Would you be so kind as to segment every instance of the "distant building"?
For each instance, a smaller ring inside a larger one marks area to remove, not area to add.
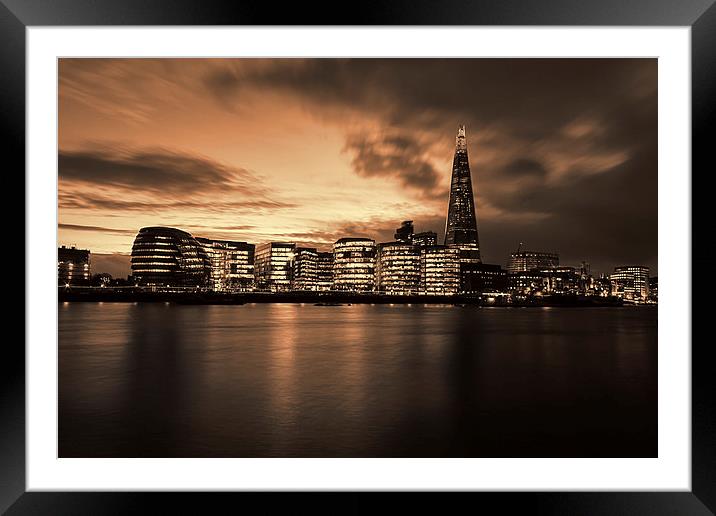
[[[243,291],[252,290],[254,283],[254,263],[255,245],[244,242],[220,240],[199,237],[195,238],[203,248],[210,262],[210,278],[209,285],[212,290],[219,291]]]
[[[543,275],[537,270],[531,270],[529,271],[520,271],[508,274],[508,291],[514,294],[521,295],[533,295],[542,292],[543,286]]]
[[[649,300],[655,303],[658,303],[658,277],[649,277]]]
[[[437,233],[430,231],[425,231],[427,232],[414,233],[412,237],[412,243],[415,245],[420,247],[435,246],[438,244]]]
[[[376,276],[377,290],[390,294],[417,294],[420,289],[420,251],[418,247],[403,241],[379,244],[377,249]]]
[[[334,284],[334,290],[362,291],[372,291],[375,286],[375,272],[376,248],[374,240],[365,238],[340,238],[334,245],[333,251],[334,257]]]
[[[400,228],[397,229],[394,237],[397,242],[410,243],[412,242],[412,240],[414,229],[412,221],[403,221]]]
[[[420,248],[420,287],[421,293],[429,295],[454,295],[459,292],[460,284],[460,272],[459,249],[452,247],[435,245]]]
[[[528,271],[535,269],[544,269],[559,266],[559,256],[557,253],[536,251],[518,251],[511,254],[511,258],[507,270],[511,274]]]
[[[318,290],[318,285],[317,281],[318,277],[318,253],[316,248],[299,247],[295,249],[294,258],[293,281],[293,288],[299,290]]]
[[[295,244],[284,242],[271,242],[257,245],[255,250],[254,267],[254,271],[256,287],[262,290],[281,291],[290,290],[292,285]]]
[[[67,286],[76,285],[88,285],[91,277],[90,264],[90,251],[85,249],[78,249],[74,246],[69,248],[64,245],[58,249],[58,285],[63,285]]]
[[[461,264],[461,284],[460,288],[461,292],[466,293],[501,292],[506,292],[508,284],[507,277],[507,273],[500,265],[494,264],[476,263],[478,264]]]
[[[140,229],[134,241],[131,257],[131,266],[133,279],[137,285],[160,287],[205,287],[210,286],[211,266],[210,261],[202,245],[190,234],[178,229],[167,227],[146,227]]]
[[[614,272],[610,275],[611,289],[612,295],[637,302],[645,302],[649,296],[649,268],[644,266],[622,266],[620,267],[615,267]]]
[[[333,286],[333,266],[334,256],[332,252],[317,252],[317,260],[316,283],[317,290],[330,290]]]

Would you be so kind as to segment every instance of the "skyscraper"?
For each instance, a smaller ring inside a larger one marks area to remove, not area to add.
[[[446,223],[445,244],[458,246],[462,249],[471,251],[472,257],[479,260],[480,256],[475,207],[464,126],[460,126],[456,139],[456,148],[453,163],[448,212]]]
[[[448,211],[446,222],[445,242],[447,246],[459,249],[460,277],[460,293],[476,293],[480,291],[478,283],[475,279],[476,273],[481,263],[481,257],[478,237],[475,206],[464,125],[459,127],[456,139],[456,147],[453,162]]]

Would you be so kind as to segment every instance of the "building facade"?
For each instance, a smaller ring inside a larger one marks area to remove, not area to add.
[[[453,247],[434,245],[420,248],[420,290],[422,294],[431,295],[454,295],[459,293],[460,285],[460,260],[459,249]]]
[[[559,256],[557,253],[536,251],[518,251],[511,254],[510,262],[507,269],[510,274],[529,271],[536,269],[544,269],[559,266]]]
[[[317,277],[316,282],[317,290],[325,291],[333,289],[333,266],[334,256],[332,252],[317,252]]]
[[[134,241],[131,257],[132,276],[137,284],[145,286],[160,287],[210,287],[211,267],[210,261],[203,246],[190,234],[179,229],[167,227],[146,227],[140,229]]]
[[[434,246],[438,245],[437,233],[430,231],[425,231],[427,232],[414,233],[412,237],[412,243],[419,247],[423,247]]]
[[[333,271],[333,286],[335,290],[358,291],[372,291],[375,287],[375,276],[376,246],[374,240],[365,238],[341,238],[334,244],[333,251],[334,258]]]
[[[376,273],[376,287],[378,291],[390,294],[407,295],[420,293],[420,249],[408,242],[399,241],[379,244],[377,248]]]
[[[280,291],[290,290],[292,288],[295,244],[284,242],[270,242],[257,245],[255,250],[254,265],[254,272],[256,287],[261,290]]]
[[[296,247],[294,255],[293,288],[297,290],[318,290],[318,253],[316,248]]]
[[[460,290],[464,293],[506,292],[508,284],[507,277],[507,272],[500,265],[480,263],[474,264],[463,264],[461,266],[461,275]]]
[[[78,249],[74,246],[69,248],[64,245],[58,249],[58,285],[68,286],[77,285],[88,285],[91,279],[90,260],[90,251],[85,249]]]
[[[610,275],[611,289],[611,294],[624,299],[639,302],[647,302],[649,295],[649,268],[644,266],[623,266],[619,267],[615,267],[614,272]]]
[[[254,262],[255,246],[246,242],[219,240],[197,237],[197,241],[203,248],[210,262],[210,272],[209,287],[215,291],[245,291],[252,290],[254,285]]]
[[[394,237],[397,242],[410,243],[412,242],[413,233],[414,233],[413,221],[403,221],[400,227],[395,231]]]

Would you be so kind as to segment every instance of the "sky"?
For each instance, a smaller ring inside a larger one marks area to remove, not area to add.
[[[505,265],[521,241],[523,249],[558,252],[564,266],[590,262],[593,273],[608,273],[617,265],[646,265],[657,276],[657,59],[250,59],[59,59],[58,243],[92,250],[92,271],[127,276],[132,243],[139,227],[158,225],[177,227],[198,236],[251,242],[290,241],[329,250],[333,241],[345,236],[366,236],[388,242],[402,220],[413,220],[417,231],[433,230],[443,239],[457,126],[465,124],[483,261]]]

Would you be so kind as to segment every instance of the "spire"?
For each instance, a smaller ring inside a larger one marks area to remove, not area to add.
[[[465,130],[465,126],[461,124],[458,128],[458,131],[456,139],[456,151],[462,152],[466,152],[467,148]]]

